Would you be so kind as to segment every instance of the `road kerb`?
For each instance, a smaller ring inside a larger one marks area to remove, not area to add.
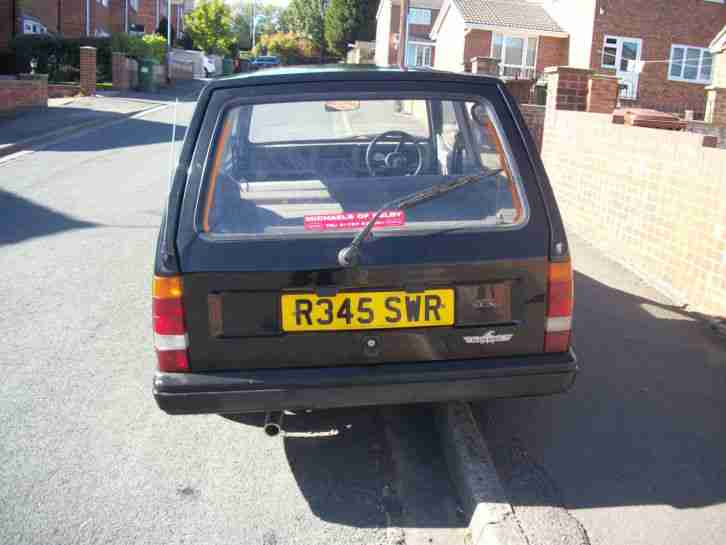
[[[527,541],[517,520],[497,473],[488,449],[475,421],[468,404],[460,402],[446,403],[435,406],[436,421],[451,479],[458,493],[463,508],[470,519],[469,528],[472,538],[472,545],[527,545]]]

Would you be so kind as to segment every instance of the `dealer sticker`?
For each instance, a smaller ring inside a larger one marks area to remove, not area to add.
[[[309,230],[355,229],[364,227],[368,222],[374,216],[375,212],[350,212],[352,213],[329,214],[325,214],[304,216],[304,229]],[[384,211],[374,224],[375,228],[395,227],[405,225],[405,211],[397,210]]]

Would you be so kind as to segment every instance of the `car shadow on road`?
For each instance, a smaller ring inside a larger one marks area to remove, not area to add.
[[[501,400],[472,404],[499,471],[515,505],[558,505],[569,509],[622,506],[667,505],[683,509],[726,503],[726,437],[723,418],[726,413],[726,342],[710,329],[708,324],[682,309],[614,288],[577,272],[574,344],[583,368],[571,392],[550,398]]]
[[[292,473],[311,510],[318,518],[330,522],[358,528],[382,528],[404,526],[410,528],[464,528],[467,523],[451,514],[455,507],[438,437],[433,425],[433,415],[428,404],[392,407],[372,407],[324,410],[285,416],[283,446]],[[229,415],[225,417],[249,425],[263,426],[264,415]],[[391,445],[391,433],[395,434],[396,448]]]
[[[28,239],[50,235],[65,231],[95,227],[94,223],[78,220],[9,192],[0,189],[0,218],[2,218],[2,228],[0,228],[0,246],[18,243]]]

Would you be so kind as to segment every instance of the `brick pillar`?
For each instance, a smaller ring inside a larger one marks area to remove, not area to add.
[[[553,109],[583,111],[587,110],[587,100],[590,76],[593,70],[568,67],[546,67],[545,72],[547,79],[547,109]]]
[[[707,97],[705,117],[705,122],[708,123],[720,125],[726,125],[726,87],[708,86],[706,89]]]
[[[471,58],[471,73],[476,74],[499,76],[499,59],[488,57],[477,56]]]
[[[96,48],[88,46],[82,46],[80,49],[80,82],[81,92],[87,96],[95,96],[96,92]]]
[[[591,74],[589,82],[586,108],[588,112],[604,113],[611,114],[616,108],[619,89],[618,77],[614,76],[598,74]]]
[[[114,89],[123,90],[128,90],[130,87],[129,75],[127,65],[127,59],[125,53],[115,52],[112,55],[112,84]]]

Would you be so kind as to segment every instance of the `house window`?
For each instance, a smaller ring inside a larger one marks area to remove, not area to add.
[[[410,8],[409,11],[408,24],[421,25],[431,25],[431,10],[418,8]]]
[[[500,74],[505,77],[522,78],[533,78],[535,75],[536,57],[538,40],[537,36],[523,36],[507,35],[499,33],[494,33],[492,41],[492,57],[500,60]]]
[[[712,56],[710,52],[707,48],[687,46],[674,44],[671,48],[668,76],[669,80],[676,81],[683,81],[696,83],[707,84],[711,82],[712,64]]]
[[[138,12],[139,6],[139,0],[129,0],[130,5],[133,10]]]
[[[406,66],[415,67],[433,67],[433,46],[428,44],[423,44],[412,42],[408,42],[406,49]]]

